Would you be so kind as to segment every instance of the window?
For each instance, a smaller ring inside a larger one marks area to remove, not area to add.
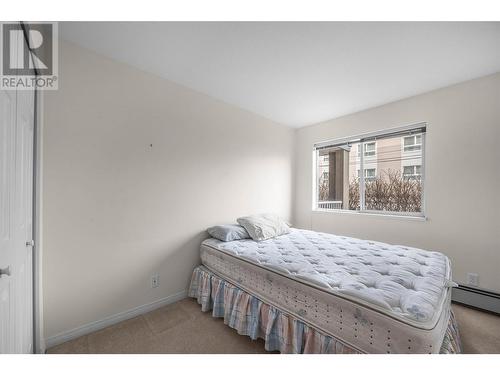
[[[375,156],[375,150],[376,146],[375,142],[370,142],[368,143],[364,143],[364,156]]]
[[[364,169],[364,175],[365,181],[370,180],[372,180],[376,178],[376,169],[374,168]],[[357,172],[358,178],[360,178],[360,172],[359,168]]]
[[[364,172],[365,181],[370,180],[372,180],[376,178],[376,169],[374,168],[368,168],[370,169],[365,169]]]
[[[376,142],[369,142],[364,144],[364,156],[367,157],[371,156],[375,156],[376,150]],[[357,146],[358,152],[358,158],[361,153],[361,144],[358,144],[358,148]]]
[[[346,210],[371,213],[385,213],[415,216],[423,216],[424,164],[424,141],[426,124],[418,125],[378,132],[361,136],[344,138],[340,140],[323,142],[314,145],[316,167],[314,187],[315,195],[313,209],[326,210]]]
[[[419,165],[413,165],[409,166],[404,166],[403,169],[403,178],[406,180],[415,179],[420,180],[421,176],[421,166]]]
[[[420,151],[421,149],[422,141],[422,137],[419,133],[419,135],[406,136],[403,141],[404,143],[404,150],[405,152],[416,151]]]

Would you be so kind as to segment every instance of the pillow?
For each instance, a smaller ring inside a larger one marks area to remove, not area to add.
[[[237,240],[245,239],[249,239],[250,237],[248,233],[245,228],[240,225],[233,224],[221,225],[211,227],[206,230],[212,237],[220,240],[226,242]]]
[[[276,215],[272,214],[264,214],[260,215],[254,215],[246,217],[237,218],[237,223],[244,227],[253,240],[260,241],[289,233],[290,229],[286,222]]]

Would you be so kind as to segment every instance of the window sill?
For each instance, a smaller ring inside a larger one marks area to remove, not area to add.
[[[427,221],[427,217],[424,215],[420,216],[399,214],[372,212],[363,211],[345,210],[340,210],[318,209],[316,208],[311,211],[314,213],[338,214],[355,215],[381,217],[393,219],[400,219],[414,221]]]

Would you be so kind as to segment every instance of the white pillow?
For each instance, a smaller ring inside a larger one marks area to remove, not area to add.
[[[290,229],[286,222],[278,216],[274,214],[263,214],[259,215],[255,215],[237,218],[237,223],[244,227],[254,241],[260,241],[289,233]]]

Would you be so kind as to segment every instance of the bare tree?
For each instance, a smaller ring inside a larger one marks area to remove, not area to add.
[[[349,185],[349,209],[352,210],[359,210],[360,208],[360,201],[359,182],[359,178],[355,177],[353,177],[350,182]]]
[[[388,169],[374,179],[365,179],[365,205],[366,209],[371,210],[400,212],[421,212],[421,207],[422,185],[420,180],[416,179],[408,179],[403,177],[400,171]],[[349,188],[349,209],[356,210],[360,208],[359,178],[354,178],[350,181]]]
[[[328,179],[321,179],[318,184],[319,201],[328,201],[329,197],[329,183]]]

